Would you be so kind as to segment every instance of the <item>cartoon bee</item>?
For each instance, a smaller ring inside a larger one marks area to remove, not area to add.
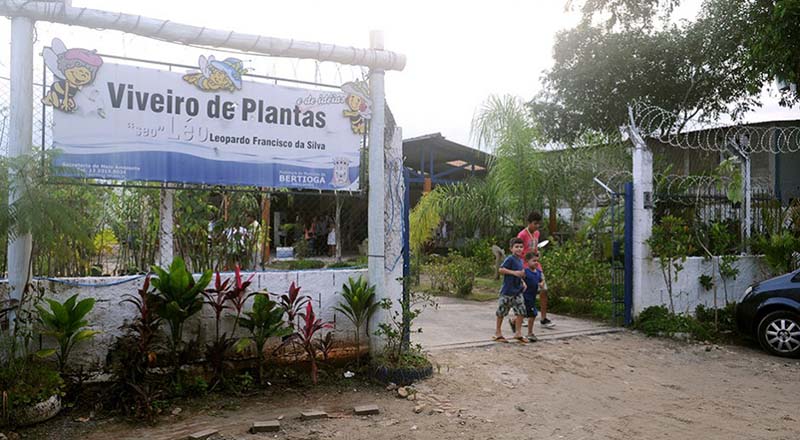
[[[233,92],[242,88],[242,76],[246,71],[241,60],[234,58],[226,58],[225,60],[219,61],[212,55],[207,58],[201,54],[198,65],[201,72],[190,73],[183,76],[184,81],[194,85],[199,89],[205,91],[227,90]]]
[[[348,82],[342,85],[341,89],[348,95],[345,100],[346,108],[342,114],[350,119],[352,132],[356,134],[364,134],[366,130],[366,120],[371,119],[371,101],[366,83],[362,81],[357,81],[353,82]]]
[[[103,62],[102,58],[93,51],[78,48],[68,49],[60,39],[54,38],[50,48],[44,48],[43,55],[46,65],[58,79],[52,84],[49,92],[42,100],[43,104],[52,106],[59,110],[70,113],[74,112],[77,108],[74,98],[78,91],[83,87],[90,84],[95,80],[97,73]]]

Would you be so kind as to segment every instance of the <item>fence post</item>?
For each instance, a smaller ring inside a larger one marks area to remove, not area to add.
[[[12,158],[30,154],[32,149],[33,99],[33,34],[34,22],[29,17],[12,17],[11,24],[10,98],[10,122],[8,156]],[[8,237],[8,262],[9,298],[17,301],[21,300],[31,273],[32,235],[28,233]],[[8,203],[12,205],[24,195],[18,188],[9,190]],[[10,331],[13,330],[16,313],[12,309],[8,315]],[[9,169],[10,180],[14,178]]]
[[[384,229],[385,196],[384,181],[385,104],[384,95],[384,70],[380,68],[370,68],[369,79],[370,95],[372,102],[372,115],[369,126],[369,148],[368,152],[369,168],[368,176],[369,180],[368,199],[368,273],[369,283],[376,287],[376,300],[380,301],[386,297],[384,269],[385,269],[384,240],[385,236]],[[371,31],[370,36],[370,49],[383,50],[383,34],[379,31]],[[383,318],[379,312],[377,317],[370,321],[370,333],[372,335]],[[370,345],[373,350],[379,350],[380,341],[374,341]]]
[[[174,237],[173,232],[174,220],[173,216],[174,208],[174,190],[162,187],[161,191],[159,217],[159,263],[161,267],[169,267],[172,262],[174,254]]]
[[[632,169],[633,173],[632,250],[633,280],[632,307],[634,317],[641,311],[642,297],[649,286],[645,285],[647,277],[646,272],[649,265],[650,254],[647,240],[652,236],[653,216],[652,212],[653,192],[653,155],[635,124],[633,116],[633,110],[629,107],[630,124],[628,128],[631,140],[634,145]]]

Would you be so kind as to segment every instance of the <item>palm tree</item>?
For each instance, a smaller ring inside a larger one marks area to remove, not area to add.
[[[536,172],[540,161],[537,161],[537,147],[541,142],[541,136],[530,113],[520,98],[508,95],[500,97],[492,95],[488,98],[477,111],[472,122],[472,136],[479,146],[485,146],[493,150],[495,158],[490,171],[489,179],[494,179],[508,197],[513,218],[520,219],[533,209],[542,205],[543,196],[540,189],[541,181],[540,175]]]

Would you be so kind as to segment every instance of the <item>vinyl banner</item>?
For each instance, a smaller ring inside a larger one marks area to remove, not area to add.
[[[54,108],[53,146],[61,151],[56,164],[77,170],[81,177],[106,179],[194,183],[199,184],[358,190],[359,151],[369,113],[369,98],[363,83],[349,83],[340,90],[324,91],[288,87],[243,80],[241,61],[231,58],[223,61],[202,57],[198,71],[175,72],[102,62],[100,57],[82,49],[63,50],[49,55],[58,59],[58,65],[48,64],[57,77],[43,101]]]

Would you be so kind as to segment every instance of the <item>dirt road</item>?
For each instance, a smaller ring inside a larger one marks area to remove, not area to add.
[[[238,409],[207,413],[187,411],[154,427],[133,428],[121,423],[100,426],[75,438],[98,439],[174,439],[207,427],[217,427],[226,439],[434,439],[681,439],[796,439],[800,437],[800,362],[771,357],[749,347],[715,347],[650,338],[628,332],[543,342],[529,345],[499,344],[488,347],[443,351],[431,355],[440,369],[434,377],[417,385],[418,402],[397,399],[392,393],[376,388],[338,392],[309,391],[305,393],[243,400]],[[250,421],[274,418],[284,415],[282,433],[262,437],[245,433]],[[336,418],[305,423],[295,418],[301,409],[323,408]],[[348,410],[356,403],[376,403],[383,410],[379,416],[352,417]],[[418,415],[413,409],[424,403]]]

